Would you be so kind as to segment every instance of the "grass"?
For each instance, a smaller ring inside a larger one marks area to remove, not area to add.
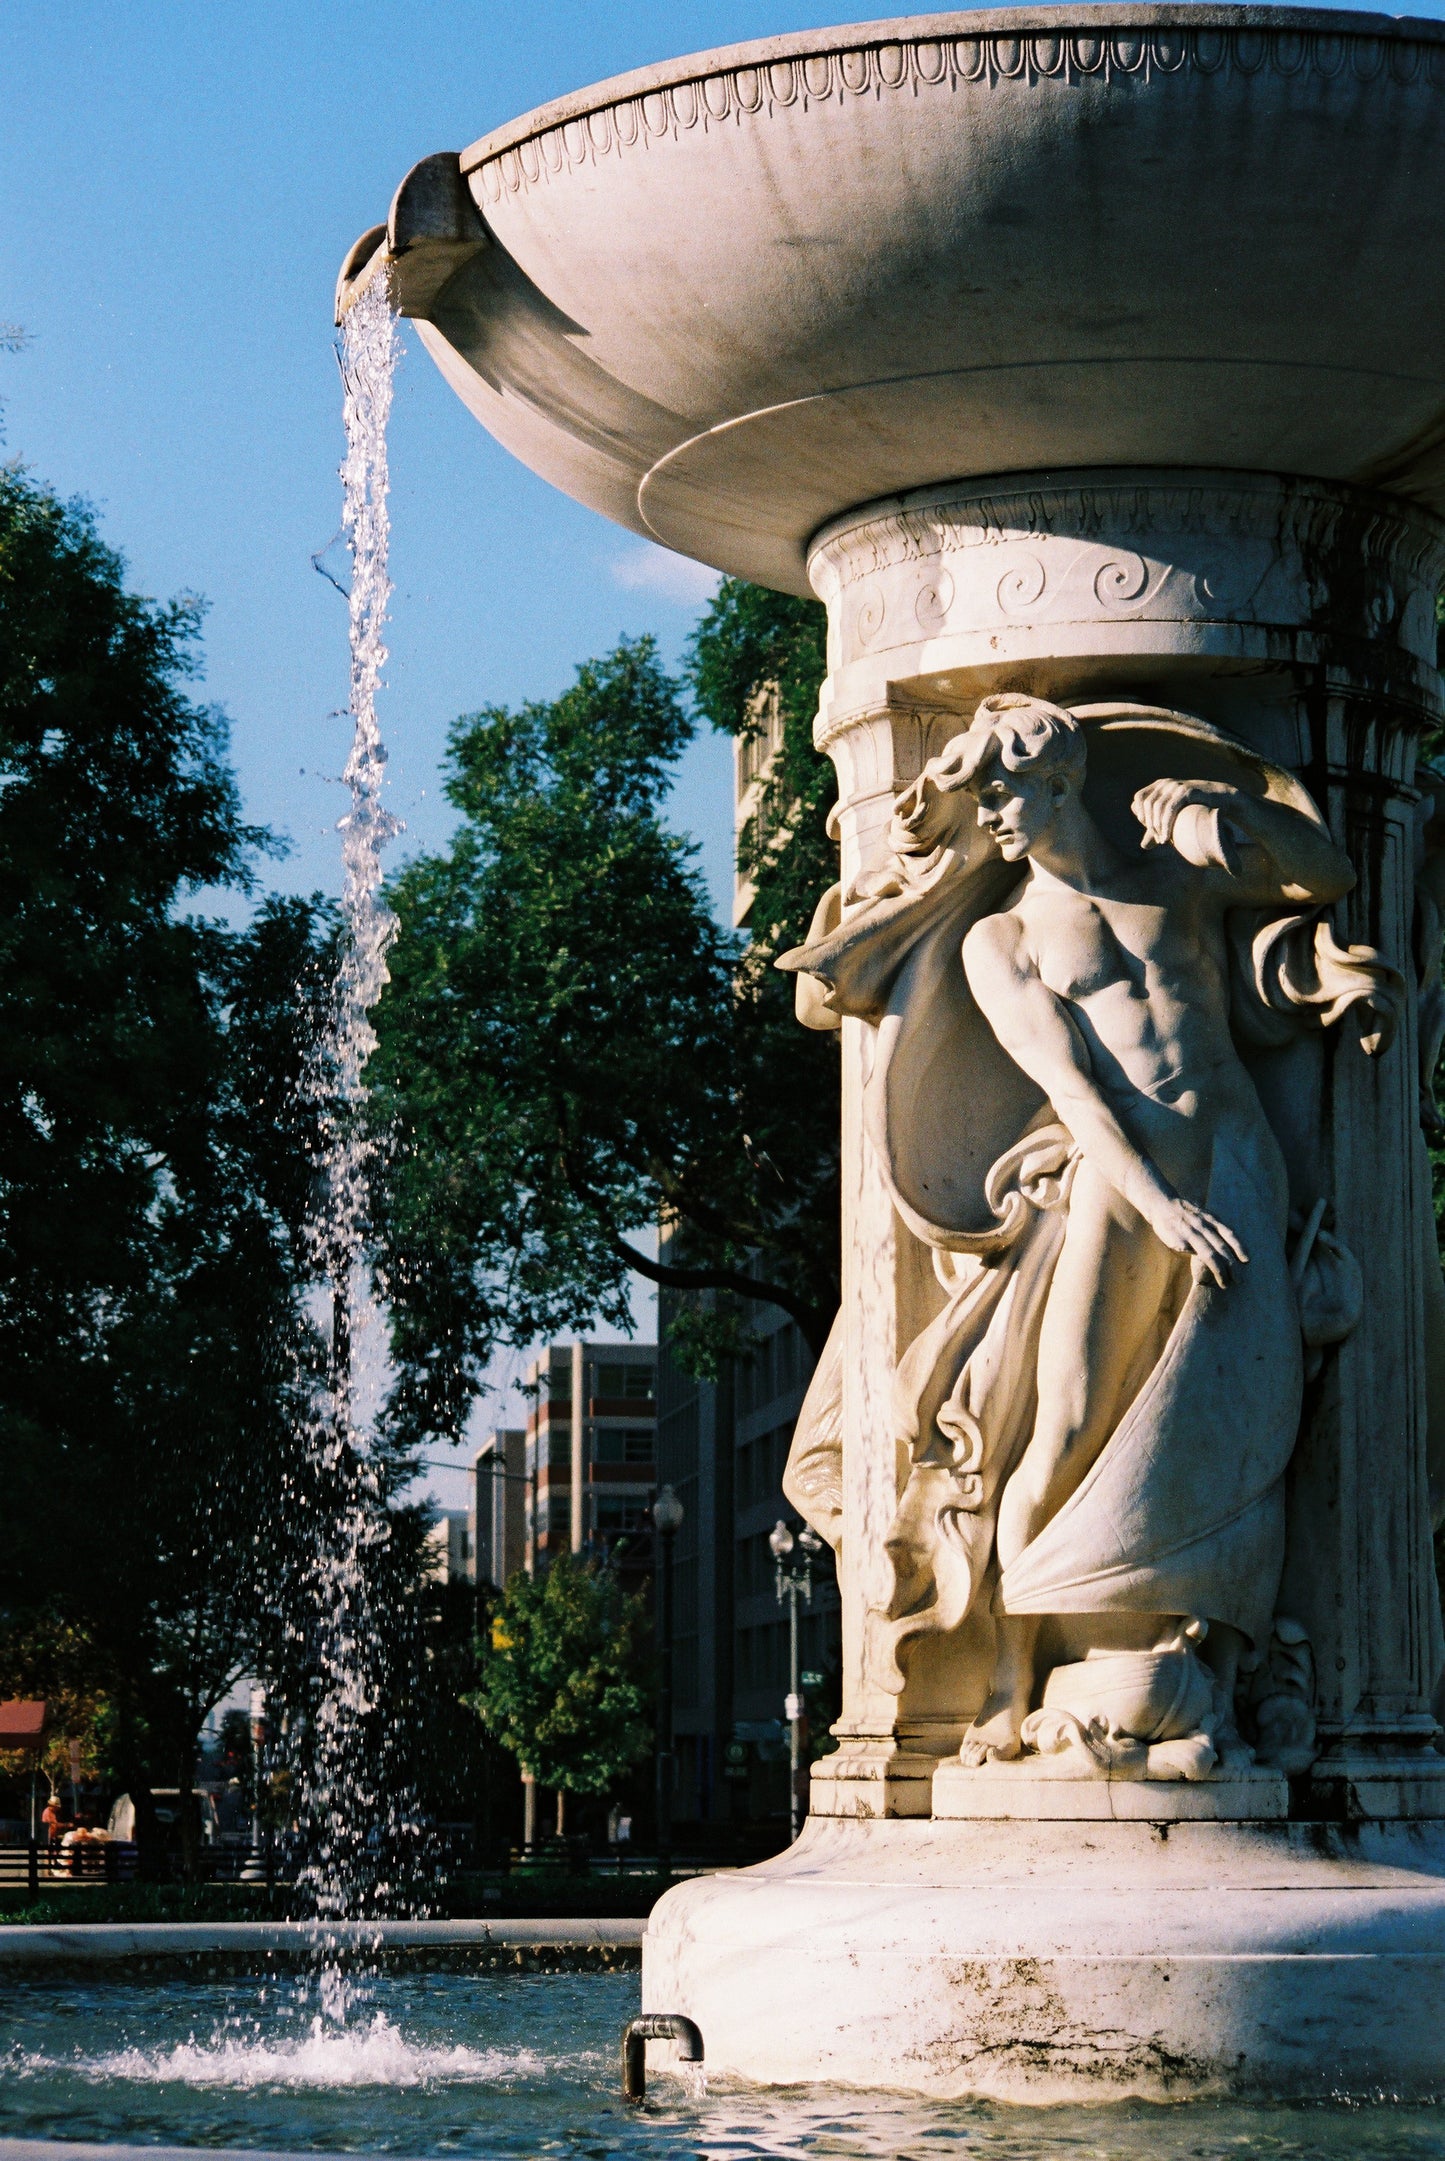
[[[281,1885],[270,1891],[264,1885],[214,1884],[99,1884],[44,1890],[32,1900],[23,1889],[0,1889],[0,1923],[71,1926],[91,1923],[210,1922],[291,1918],[295,1909],[291,1887]]]
[[[303,1910],[292,1887],[231,1884],[97,1884],[45,1890],[33,1900],[21,1889],[0,1889],[0,1923],[45,1926],[281,1920],[300,1917]],[[667,1885],[662,1878],[640,1872],[623,1876],[507,1875],[496,1872],[468,1872],[438,1886],[423,1903],[430,1917],[449,1919],[598,1918],[645,1917]]]

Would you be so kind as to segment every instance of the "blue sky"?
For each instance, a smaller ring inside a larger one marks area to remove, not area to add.
[[[206,693],[227,707],[247,810],[292,839],[275,882],[302,890],[338,884],[335,775],[344,759],[345,606],[310,565],[338,528],[339,397],[330,316],[336,271],[353,240],[384,216],[396,183],[421,155],[465,145],[521,111],[600,77],[689,50],[847,19],[839,0],[630,0],[627,6],[548,0],[502,6],[479,0],[6,0],[0,12],[0,317],[29,331],[29,348],[0,362],[7,449],[63,493],[88,496],[141,591],[160,596],[193,589],[208,598]],[[705,575],[571,504],[504,454],[451,396],[409,333],[391,430],[394,604],[384,723],[392,753],[392,803],[408,828],[392,859],[445,836],[437,772],[449,721],[476,704],[556,693],[580,660],[647,629],[675,660],[711,583]],[[714,892],[726,893],[731,843],[728,746],[706,737],[688,755],[675,800],[676,821],[701,839]],[[436,1489],[454,1503],[462,1488],[449,1474]]]
[[[0,359],[8,450],[63,492],[87,495],[143,592],[205,594],[207,689],[232,715],[234,754],[250,811],[292,838],[278,882],[305,888],[336,883],[334,774],[343,760],[344,605],[310,565],[338,527],[339,398],[329,313],[336,272],[353,239],[383,216],[398,180],[420,155],[464,145],[513,114],[595,78],[675,52],[831,19],[830,5],[512,6],[383,0],[107,0],[8,0],[0,16],[0,157],[8,215],[0,248],[0,319],[22,323],[32,340],[22,356]],[[653,629],[674,658],[711,583],[704,573],[613,529],[516,466],[463,411],[408,333],[392,432],[395,602],[385,723],[392,752],[393,804],[409,828],[399,853],[446,831],[436,774],[448,722],[467,707],[560,690],[577,662],[630,633]],[[706,841],[708,875],[720,891],[727,875],[727,748],[709,738],[688,759],[675,815]]]

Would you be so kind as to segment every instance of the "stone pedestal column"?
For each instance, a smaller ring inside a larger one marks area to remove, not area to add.
[[[1428,1272],[1439,1275],[1427,1164],[1421,1142],[1417,1018],[1413,1002],[1397,1043],[1385,1058],[1369,1059],[1348,1036],[1326,1052],[1318,1122],[1321,1176],[1334,1195],[1338,1223],[1365,1270],[1367,1293],[1361,1324],[1339,1348],[1307,1405],[1292,1481],[1293,1533],[1284,1595],[1310,1616],[1322,1750],[1306,1804],[1311,1813],[1346,1820],[1445,1813],[1445,1759],[1434,1753],[1431,1698],[1441,1665],[1439,1601],[1432,1562],[1425,1459],[1428,1427],[1445,1413],[1428,1388],[1424,1327]],[[1413,974],[1414,873],[1421,794],[1412,784],[1418,736],[1433,712],[1325,667],[1314,706],[1329,823],[1359,871],[1359,883],[1340,905],[1341,936],[1378,945],[1408,974]]]
[[[1266,476],[1103,472],[929,490],[863,508],[818,537],[810,571],[829,612],[830,660],[817,737],[839,767],[843,885],[882,857],[892,798],[993,691],[1020,689],[1066,704],[1123,700],[1194,712],[1300,774],[1354,863],[1359,883],[1337,910],[1336,936],[1373,945],[1413,982],[1413,884],[1421,799],[1414,780],[1418,741],[1441,717],[1433,600],[1445,572],[1445,529],[1402,503],[1343,488]],[[1419,1121],[1414,1003],[1387,1053],[1369,1058],[1348,1024],[1279,1061],[1270,1105],[1301,1197],[1322,1196],[1366,1279],[1365,1316],[1311,1384],[1291,1483],[1289,1556],[1282,1604],[1310,1637],[1322,1750],[1311,1791],[1295,1795],[1295,1813],[1350,1818],[1445,1813],[1445,1760],[1430,1748],[1441,1641],[1426,1502],[1425,1272],[1436,1264]],[[886,1540],[900,1481],[889,1382],[899,1354],[937,1308],[929,1259],[894,1213],[860,1121],[870,1031],[845,1024],[844,1706],[838,1755],[817,1766],[814,1809],[827,1814],[925,1815],[929,1772],[954,1747],[986,1678],[919,1667],[898,1695],[872,1645],[868,1615],[888,1600]]]
[[[863,1092],[873,1048],[873,1031],[851,1018],[842,1028],[843,1169],[844,1495],[839,1574],[842,1607],[844,1688],[838,1750],[813,1770],[811,1811],[844,1816],[928,1816],[937,1762],[956,1750],[967,1720],[946,1696],[930,1700],[916,1682],[906,1713],[889,1678],[890,1662],[875,1642],[869,1616],[888,1604],[891,1571],[884,1545],[903,1475],[892,1396],[892,1373],[906,1345],[937,1309],[930,1255],[897,1216],[875,1151],[863,1128]],[[843,881],[848,885],[882,851],[894,798],[956,728],[956,713],[885,704],[852,717],[831,744],[842,780],[839,832]]]
[[[674,1889],[649,1918],[643,2003],[697,2020],[713,2067],[756,2080],[821,2078],[1044,2101],[1197,2092],[1434,2094],[1441,2080],[1438,1996],[1445,1983],[1445,1757],[1435,1753],[1429,1699],[1442,1654],[1427,1512],[1427,1300],[1439,1287],[1422,1142],[1413,993],[1394,1044],[1370,1057],[1350,1019],[1270,1055],[1254,1068],[1299,1201],[1326,1201],[1367,1285],[1363,1316],[1308,1383],[1287,1497],[1288,1549],[1280,1607],[1309,1637],[1320,1752],[1312,1774],[1178,1782],[1065,1782],[946,1766],[985,1683],[932,1636],[900,1692],[875,1621],[892,1585],[887,1539],[903,1472],[890,1387],[898,1356],[938,1308],[930,1261],[895,1212],[863,1128],[860,1098],[875,1038],[860,1022],[845,1024],[843,1490],[844,1707],[837,1754],[816,1766],[813,1816],[796,1845],[763,1867]],[[1109,472],[931,492],[868,507],[819,536],[811,569],[830,612],[831,661],[817,737],[839,766],[844,887],[883,855],[891,799],[992,692],[1017,688],[1074,706],[1126,701],[1200,715],[1301,776],[1358,874],[1332,925],[1339,941],[1369,943],[1413,982],[1414,876],[1422,822],[1416,748],[1441,711],[1433,625],[1445,530],[1401,505],[1322,485],[1255,476]]]

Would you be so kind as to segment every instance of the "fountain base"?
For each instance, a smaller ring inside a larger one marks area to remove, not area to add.
[[[759,1867],[678,1885],[654,1909],[644,1942],[643,2006],[688,2015],[702,2030],[710,2073],[780,2085],[816,2081],[1045,2104],[1131,2097],[1431,2098],[1445,2091],[1445,1822],[1395,1823],[811,1820],[792,1849]]]

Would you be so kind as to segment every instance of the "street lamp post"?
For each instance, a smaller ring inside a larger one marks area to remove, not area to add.
[[[682,1505],[670,1483],[660,1488],[652,1507],[653,1522],[660,1539],[659,1570],[659,1670],[656,1781],[658,1871],[665,1879],[670,1873],[672,1860],[673,1738],[673,1540],[685,1517]]]
[[[252,1810],[250,1849],[241,1873],[241,1882],[267,1882],[268,1875],[262,1819],[262,1803],[266,1730],[267,1695],[264,1684],[256,1683],[250,1689],[249,1714],[252,1749]]]
[[[798,1601],[811,1602],[813,1561],[822,1548],[822,1540],[807,1526],[796,1536],[781,1518],[768,1537],[775,1564],[775,1589],[778,1602],[789,1606],[789,1690],[784,1707],[790,1730],[790,1839],[796,1841],[802,1825],[801,1757],[803,1706],[800,1690]]]

